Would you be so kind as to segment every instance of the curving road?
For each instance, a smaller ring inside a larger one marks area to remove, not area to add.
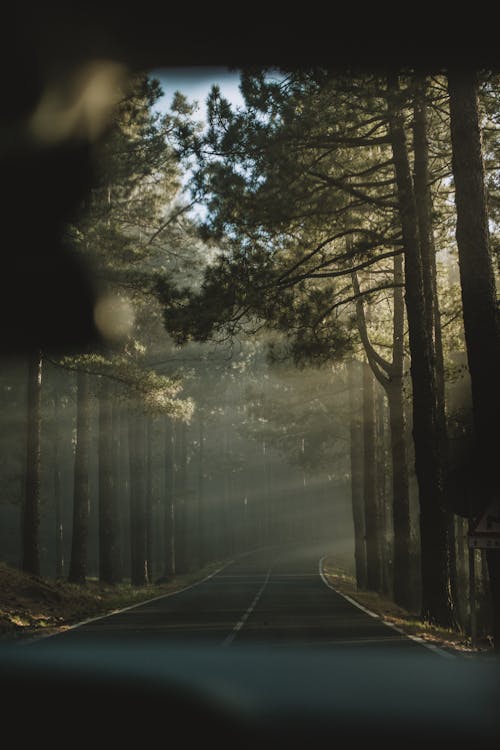
[[[277,647],[293,646],[308,647],[369,646],[379,648],[417,648],[423,651],[423,647],[360,609],[330,588],[321,575],[321,551],[311,548],[280,547],[260,550],[240,558],[210,578],[173,595],[167,595],[109,616],[88,622],[57,636],[57,641],[81,642],[85,639],[110,639],[115,642],[121,639],[159,639],[167,644],[196,642],[207,646],[262,645]]]

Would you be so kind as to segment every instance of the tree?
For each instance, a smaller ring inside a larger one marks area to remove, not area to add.
[[[63,501],[61,487],[60,446],[60,442],[58,434],[59,426],[61,418],[60,404],[58,394],[54,395],[54,425],[56,433],[53,440],[53,457],[54,491],[55,523],[55,552],[56,562],[55,566],[56,578],[60,579],[63,577],[64,565],[63,540],[64,535],[63,520]]]
[[[22,569],[36,575],[40,574],[39,541],[38,537],[40,518],[40,459],[41,401],[42,373],[42,358],[41,353],[38,349],[30,356],[28,365],[27,436],[25,499],[23,514],[23,546]]]
[[[150,575],[147,563],[147,536],[145,490],[146,463],[145,458],[145,424],[144,415],[138,410],[129,412],[128,422],[129,426],[130,486],[130,523],[131,565],[131,583],[136,586],[144,586],[150,582]]]
[[[87,551],[89,504],[89,455],[91,439],[91,399],[89,375],[84,372],[79,372],[77,378],[77,418],[74,475],[73,516],[71,554],[68,579],[72,582],[82,584],[86,583],[87,569]]]
[[[163,578],[167,580],[171,579],[175,574],[175,543],[174,545],[175,533],[174,526],[175,522],[174,499],[173,495],[174,485],[174,446],[173,442],[174,432],[172,419],[164,416],[164,427],[165,443],[164,448],[165,456],[164,460],[165,486],[163,508],[163,517],[164,539],[163,547],[164,551],[164,559]]]
[[[358,368],[356,360],[351,360],[348,364],[349,376],[350,422],[350,462],[352,505],[354,532],[354,548],[356,581],[359,588],[367,588],[367,575],[365,541],[366,536],[363,500],[363,469],[362,465],[363,457],[363,442],[360,398],[356,398],[360,389],[356,377]]]
[[[200,295],[161,292],[168,307],[169,331],[188,330],[198,339],[259,325],[252,316],[289,335],[295,357],[342,357],[351,345],[339,309],[356,300],[360,335],[372,368],[392,395],[394,438],[392,442],[395,511],[394,517],[398,563],[395,583],[399,601],[407,601],[409,566],[409,510],[403,436],[402,389],[403,297],[395,295],[394,308],[396,337],[393,366],[385,362],[363,334],[363,317],[359,299],[396,286],[394,278],[362,288],[356,287],[357,274],[368,269],[383,273],[379,264],[404,252],[406,301],[412,358],[414,412],[418,412],[414,432],[421,492],[424,616],[449,624],[447,543],[435,400],[435,365],[431,343],[432,331],[427,332],[423,274],[414,188],[407,148],[402,105],[378,76],[334,77],[322,70],[287,74],[278,82],[266,80],[265,74],[242,76],[242,88],[247,104],[246,111],[233,113],[215,90],[209,103],[210,127],[204,140],[193,135],[187,142],[199,160],[195,188],[206,198],[209,212],[204,231],[224,245],[219,262],[208,268]],[[397,284],[401,283],[401,267],[396,266]],[[344,282],[351,275],[353,292]]]
[[[115,490],[115,468],[113,464],[113,453],[109,444],[113,439],[113,421],[110,381],[104,378],[100,385],[99,398],[98,443],[99,501],[99,580],[109,584],[115,583],[117,578],[116,565],[117,525]]]
[[[363,446],[364,468],[363,472],[364,482],[365,528],[367,571],[367,584],[369,589],[376,591],[382,591],[382,555],[380,533],[380,512],[377,493],[376,472],[375,419],[374,384],[372,372],[367,362],[363,362]]]
[[[499,491],[496,464],[497,460],[496,435],[500,421],[500,397],[498,387],[498,373],[500,365],[500,330],[494,273],[489,239],[488,216],[477,92],[477,75],[473,72],[450,70],[448,77],[450,101],[450,121],[457,216],[456,234],[458,247],[465,336],[471,381],[475,433],[479,460],[475,468],[481,479],[482,494],[475,505],[475,512],[480,513],[493,501],[498,500]],[[496,649],[500,649],[500,552],[493,550],[487,552],[494,616],[494,640]]]
[[[356,315],[357,325],[368,363],[375,377],[386,393],[388,401],[391,448],[393,525],[394,537],[394,558],[393,569],[394,573],[393,594],[395,601],[403,606],[409,606],[412,600],[410,588],[410,519],[408,465],[406,441],[403,385],[404,375],[404,333],[403,260],[401,255],[395,255],[393,262],[393,275],[394,283],[392,321],[392,362],[382,357],[371,342],[357,274],[352,273],[353,288],[356,295]]]
[[[451,603],[448,592],[449,580],[449,570],[446,515],[443,492],[443,480],[436,406],[436,381],[431,337],[432,331],[425,326],[428,320],[424,287],[424,271],[416,201],[402,117],[401,95],[397,76],[389,79],[389,127],[397,186],[397,191],[404,246],[406,303],[409,331],[413,393],[413,429],[416,469],[419,487],[422,555],[422,613],[425,618],[448,627],[451,623]]]
[[[64,360],[63,366],[101,376],[99,435],[99,557],[100,579],[111,584],[116,576],[116,506],[113,496],[111,391],[107,384],[110,378],[128,392],[131,410],[129,440],[131,465],[142,466],[143,460],[140,431],[143,411],[167,411],[176,417],[178,383],[151,372],[146,353],[151,340],[155,338],[155,312],[151,297],[152,280],[158,266],[171,273],[179,267],[179,248],[190,226],[183,221],[186,207],[178,202],[179,172],[177,160],[168,142],[168,120],[155,113],[154,106],[161,94],[158,82],[138,74],[123,93],[108,133],[95,155],[96,175],[93,188],[78,219],[67,228],[67,240],[75,254],[84,259],[93,269],[100,295],[96,310],[96,319],[106,345],[100,351]],[[135,474],[131,481],[132,514],[141,526],[143,494]],[[144,583],[144,571],[140,574],[142,551],[141,543],[134,537],[132,541],[133,580]],[[143,533],[132,524],[132,535]]]

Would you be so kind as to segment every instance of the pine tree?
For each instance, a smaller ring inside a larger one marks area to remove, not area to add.
[[[456,233],[459,257],[465,336],[471,381],[475,431],[477,442],[479,461],[476,470],[481,482],[482,492],[476,506],[478,513],[484,510],[491,501],[498,499],[496,434],[500,420],[500,400],[497,377],[500,365],[500,333],[495,280],[489,238],[488,215],[477,91],[476,73],[451,70],[448,77],[450,100],[450,118],[457,217]],[[487,552],[493,604],[495,650],[500,649],[500,553],[494,549]]]

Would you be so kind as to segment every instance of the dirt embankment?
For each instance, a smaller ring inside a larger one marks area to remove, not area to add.
[[[113,586],[105,586],[91,580],[85,585],[72,584],[62,580],[57,581],[30,575],[0,562],[0,638],[4,640],[13,638],[28,637],[60,631],[78,622],[123,608],[157,596],[174,592],[207,575],[218,566],[212,565],[195,573],[177,577],[166,583],[137,588],[124,584]]]

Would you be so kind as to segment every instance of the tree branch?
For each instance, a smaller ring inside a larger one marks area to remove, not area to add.
[[[368,229],[358,228],[356,229],[345,229],[338,233],[327,238],[305,255],[290,268],[278,277],[272,284],[278,284],[289,276],[301,266],[317,254],[328,244],[338,239],[351,236],[354,234],[366,234],[373,237],[373,231]],[[351,258],[354,253],[345,253],[331,259],[328,263],[332,263]]]
[[[146,243],[144,243],[143,247],[147,247],[171,224],[195,205],[196,201],[194,200],[187,205],[183,207],[172,216],[159,227],[151,236]]]
[[[366,203],[369,203],[384,208],[396,208],[396,203],[392,201],[388,201],[387,198],[393,198],[393,194],[380,197],[372,196],[358,189],[350,183],[330,176],[315,172],[310,172],[311,176],[315,177],[328,185],[336,187],[357,198]]]
[[[363,262],[353,267],[336,271],[317,273],[315,268],[310,273],[306,273],[288,280],[288,282],[284,284],[280,284],[280,286],[289,287],[306,279],[321,278],[335,278],[350,274],[368,267],[382,260],[402,254],[404,250],[400,250],[387,252]],[[335,260],[329,260],[329,261],[316,268],[320,268],[332,264]]]
[[[387,283],[379,286],[373,287],[362,292],[358,295],[355,294],[347,298],[341,300],[335,303],[322,312],[322,314],[316,319],[315,324],[316,326],[320,322],[336,309],[352,302],[361,297],[386,289],[393,289],[396,287],[404,287],[404,284]]]
[[[356,303],[356,316],[358,329],[371,370],[378,381],[384,386],[390,381],[390,376],[391,364],[380,355],[371,344],[367,328],[365,312],[358,279],[356,271],[353,271],[351,278],[352,278],[353,290],[357,296]]]

